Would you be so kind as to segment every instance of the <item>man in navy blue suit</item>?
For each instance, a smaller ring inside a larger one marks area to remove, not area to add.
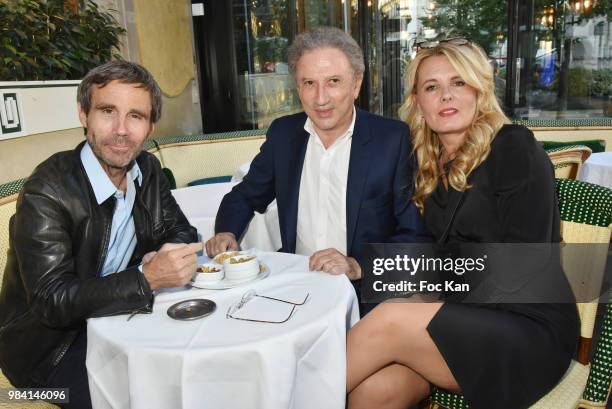
[[[358,96],[364,73],[363,52],[350,35],[336,28],[320,27],[298,35],[288,51],[289,69],[295,81],[304,112],[276,119],[270,126],[266,139],[243,181],[223,198],[216,218],[215,235],[205,245],[210,256],[238,247],[237,241],[244,232],[255,211],[262,213],[273,200],[277,201],[283,251],[310,256],[310,269],[336,274],[346,274],[352,281],[361,278],[361,269],[358,262],[362,254],[364,242],[415,242],[424,232],[422,221],[411,199],[413,191],[413,167],[408,127],[403,123],[355,109],[354,101]]]

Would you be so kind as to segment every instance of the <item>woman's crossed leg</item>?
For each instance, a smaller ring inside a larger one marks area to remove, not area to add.
[[[368,408],[408,408],[429,396],[431,384],[453,391],[459,391],[459,387],[448,366],[427,331],[428,325],[443,304],[439,303],[423,303],[393,302],[379,305],[349,331],[347,343],[347,379],[348,405],[349,409]]]

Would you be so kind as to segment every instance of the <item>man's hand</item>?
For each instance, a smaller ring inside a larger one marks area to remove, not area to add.
[[[142,263],[143,265],[149,262],[157,253],[156,251],[152,251],[150,252],[145,254],[142,258]]]
[[[310,258],[309,263],[309,267],[311,271],[321,271],[336,275],[339,274],[346,274],[350,280],[356,280],[361,278],[361,268],[354,258],[345,256],[337,250],[333,248],[329,248],[315,252]]]
[[[234,234],[229,232],[225,232],[221,233],[218,233],[210,239],[205,243],[206,252],[209,257],[213,257],[220,253],[227,251],[234,250],[238,250],[238,244]]]
[[[143,257],[143,273],[148,282],[151,289],[170,288],[183,286],[189,282],[195,273],[197,266],[197,258],[196,253],[202,250],[202,243],[179,244],[171,243],[167,243],[162,246],[160,250],[153,255],[149,253]],[[145,262],[145,258],[150,259]]]

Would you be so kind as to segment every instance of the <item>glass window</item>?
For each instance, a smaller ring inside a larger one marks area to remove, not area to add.
[[[288,70],[287,59],[287,48],[295,33],[295,11],[295,4],[285,0],[233,0],[233,13],[239,100],[238,107],[241,122],[240,128],[253,129],[267,127],[275,118],[300,111],[300,105]]]
[[[359,2],[355,1],[353,7],[357,12],[357,19],[358,23],[352,26],[352,35],[360,44],[364,52],[366,70],[362,86],[362,90],[361,97],[368,98],[368,102],[359,101],[360,105],[371,112],[377,113],[381,113],[383,109],[383,79],[381,75],[384,61],[384,55],[380,53],[384,45],[381,29],[381,17],[378,11],[380,0],[368,0],[363,2],[359,7]]]
[[[346,15],[347,6],[343,0],[233,0],[233,15],[239,99],[238,107],[242,129],[266,128],[276,118],[301,111],[301,105],[292,79],[289,73],[287,58],[288,47],[296,34],[310,28],[322,25],[333,25],[341,28],[349,24]]]
[[[529,44],[520,50],[522,80],[516,80],[520,85],[518,103],[514,110],[515,116],[527,119],[567,119],[612,117],[611,99],[612,83],[612,48],[610,2],[586,0],[549,2],[538,0],[535,4],[533,13],[529,22],[530,32],[524,38]]]
[[[341,28],[344,27],[344,1],[340,0],[297,0],[298,16],[298,31],[300,32],[322,25],[332,26]]]
[[[422,39],[433,38],[442,35],[450,36],[457,35],[464,35],[482,46],[490,57],[490,61],[496,73],[496,92],[500,100],[504,101],[507,45],[507,1],[491,0],[484,0],[477,2],[470,0],[377,0],[377,12],[380,22],[382,64],[379,80],[382,98],[380,111],[386,116],[397,117],[397,111],[404,99],[405,90],[404,77],[406,69],[414,54],[414,43]]]
[[[233,95],[238,89],[238,129],[267,127],[274,118],[300,111],[301,107],[293,82],[288,72],[287,49],[296,34],[320,25],[336,26],[350,32],[364,50],[366,71],[358,105],[375,113],[395,118],[405,95],[404,73],[414,54],[414,45],[417,40],[441,36],[464,35],[484,48],[494,71],[496,95],[509,115],[516,119],[575,119],[612,117],[612,11],[609,0],[284,0],[232,0],[233,44],[227,44],[236,60],[237,80],[231,84],[214,84],[223,95]]]

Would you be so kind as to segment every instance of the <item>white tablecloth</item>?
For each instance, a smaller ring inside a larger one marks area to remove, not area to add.
[[[223,196],[237,183],[227,182],[201,185],[176,189],[171,192],[189,221],[198,231],[201,240],[205,241],[214,235],[214,226],[216,214]],[[256,212],[240,242],[241,248],[256,248],[267,251],[276,251],[282,247],[278,217],[278,211],[275,200],[263,215]]]
[[[584,163],[581,168],[578,180],[584,181],[600,185],[608,188],[612,188],[612,152],[601,152],[597,153],[593,153]]]
[[[232,176],[231,181],[236,183],[241,182],[244,177],[249,171],[251,162],[246,162],[239,166],[239,167],[234,173]]]
[[[277,253],[260,253],[260,258],[272,270],[269,277],[242,287],[219,291],[191,289],[162,293],[156,297],[152,315],[137,315],[128,322],[125,315],[88,320],[87,368],[92,401],[94,409],[111,408],[153,409],[190,408],[256,408],[267,409],[306,408],[344,408],[346,363],[345,338],[347,329],[358,320],[358,303],[352,286],[345,275],[335,276],[307,271],[307,257]],[[245,322],[226,318],[226,311],[251,287],[260,294],[289,298],[291,293],[309,291],[311,299],[305,304],[297,307],[295,315],[286,323],[276,324]],[[205,297],[217,302],[217,311],[210,316],[194,321],[179,321],[171,319],[165,311],[176,301]]]

